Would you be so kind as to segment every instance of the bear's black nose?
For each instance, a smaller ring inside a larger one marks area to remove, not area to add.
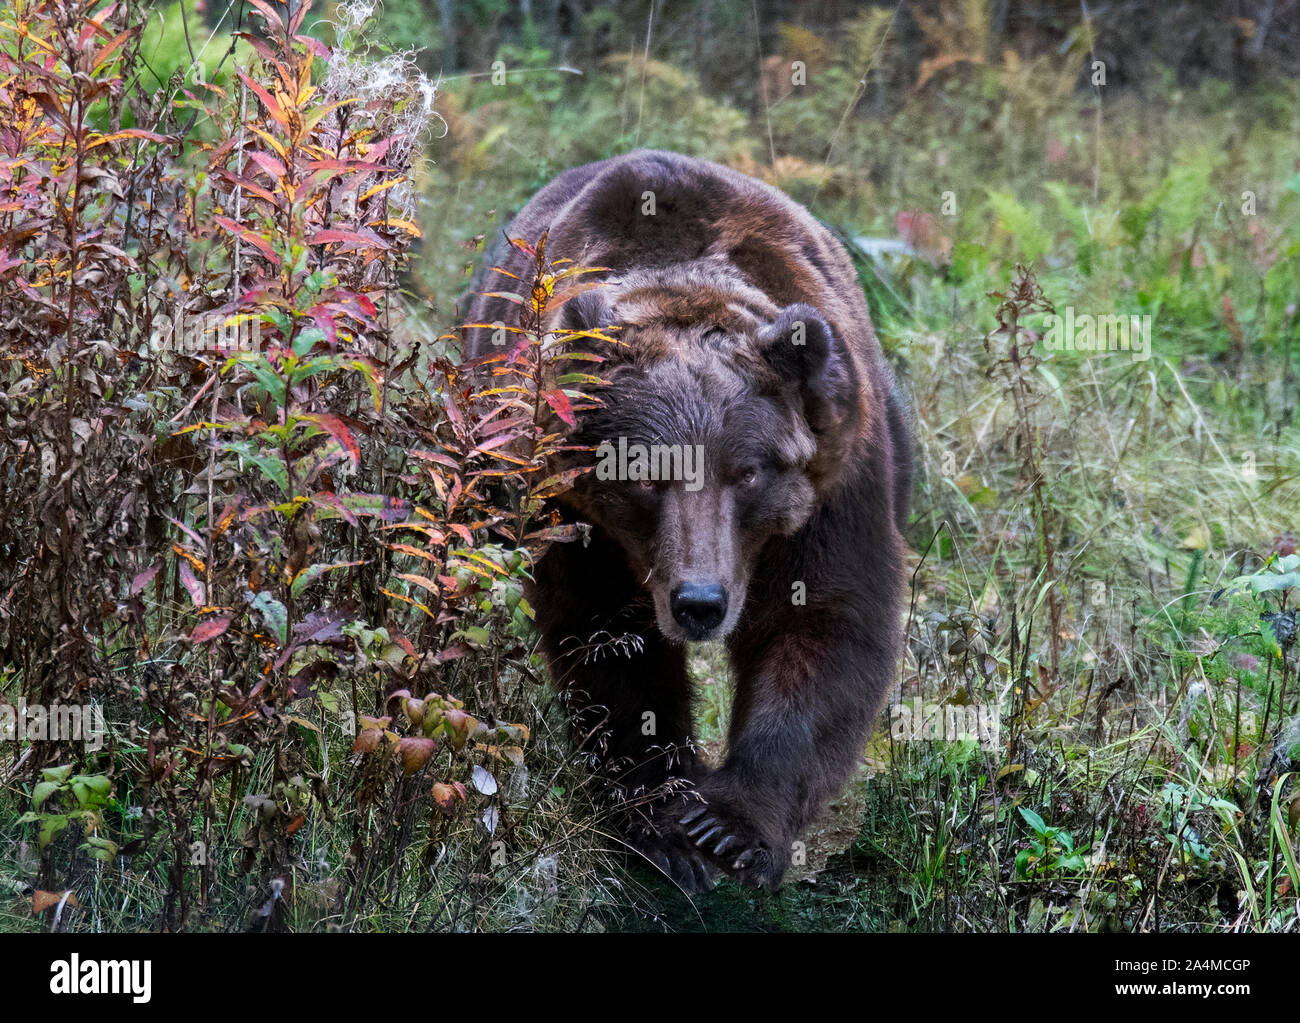
[[[676,587],[670,595],[670,607],[674,618],[691,639],[700,640],[722,623],[727,609],[727,593],[722,585],[715,583],[683,583]]]

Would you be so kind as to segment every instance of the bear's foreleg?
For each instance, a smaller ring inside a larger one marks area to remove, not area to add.
[[[678,884],[694,892],[712,887],[713,867],[695,845],[684,841],[678,830],[658,828],[656,811],[702,776],[692,736],[691,690],[684,647],[666,640],[655,625],[652,605],[638,589],[616,548],[598,533],[587,548],[578,543],[553,545],[536,567],[537,619],[552,674],[564,693],[574,745],[591,756],[614,801],[617,827],[643,855]]]
[[[777,888],[787,870],[796,839],[852,774],[867,741],[876,712],[892,678],[894,651],[888,642],[874,643],[858,618],[820,619],[815,630],[795,628],[773,637],[760,647],[736,657],[737,687],[726,762],[672,808],[680,834],[736,880],[758,887]]]

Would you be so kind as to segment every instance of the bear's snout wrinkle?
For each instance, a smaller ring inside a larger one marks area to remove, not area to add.
[[[698,641],[707,639],[724,620],[728,604],[727,590],[718,582],[688,582],[680,584],[673,589],[670,598],[670,606],[674,618],[692,640]]]

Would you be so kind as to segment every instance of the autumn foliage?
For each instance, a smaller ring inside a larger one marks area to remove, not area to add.
[[[578,271],[536,249],[536,279],[520,282],[515,342],[473,376],[458,357],[454,336],[408,330],[401,274],[415,237],[413,165],[433,94],[427,82],[365,73],[364,59],[303,32],[310,5],[251,0],[255,17],[240,36],[258,57],[219,85],[188,74],[155,93],[140,87],[141,17],[133,5],[97,0],[15,0],[0,20],[0,704],[96,708],[106,724],[99,745],[53,734],[5,744],[0,772],[30,796],[22,822],[39,849],[38,913],[99,871],[126,888],[149,879],[162,890],[157,927],[196,927],[233,864],[246,873],[251,926],[285,926],[314,828],[345,826],[350,840],[343,876],[331,876],[321,912],[347,926],[411,843],[433,853],[470,812],[480,839],[505,831],[492,794],[521,762],[531,728],[495,718],[512,663],[528,672],[528,607],[521,584],[545,544],[574,538],[543,511],[575,474],[550,468],[591,374],[557,375],[541,322],[559,282]]]

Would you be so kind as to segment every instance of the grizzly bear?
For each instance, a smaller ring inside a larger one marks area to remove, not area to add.
[[[720,869],[743,883],[772,889],[781,883],[798,837],[853,772],[893,677],[901,641],[905,546],[900,529],[908,514],[911,468],[907,419],[848,255],[828,230],[783,192],[726,167],[669,152],[640,151],[563,172],[527,202],[506,235],[534,243],[546,232],[548,252],[599,270],[599,285],[568,296],[545,329],[617,328],[618,345],[602,348],[600,406],[582,414],[573,437],[594,466],[562,501],[567,518],[590,525],[588,541],[553,545],[536,566],[532,598],[546,656],[570,704],[575,739],[621,796],[628,841],[677,884],[690,891],[708,890]],[[686,643],[725,640],[736,684],[725,762],[709,771],[696,753]],[[470,324],[510,323],[518,309],[501,297],[478,293],[467,315]],[[510,247],[496,265],[527,280],[531,271],[527,254]],[[466,327],[469,355],[491,354],[490,330]]]

